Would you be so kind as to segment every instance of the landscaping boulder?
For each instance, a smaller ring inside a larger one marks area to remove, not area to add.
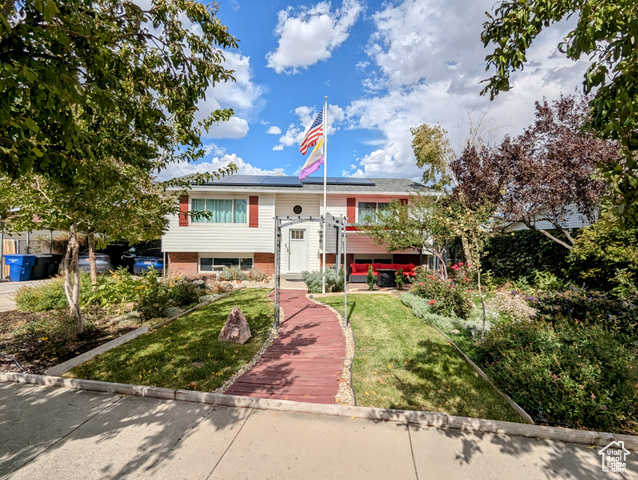
[[[251,334],[249,326],[245,317],[241,310],[236,307],[235,306],[229,315],[227,320],[219,335],[218,340],[221,341],[240,344],[244,344],[251,338]]]

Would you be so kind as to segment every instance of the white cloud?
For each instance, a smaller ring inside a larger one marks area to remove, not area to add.
[[[312,7],[301,7],[297,12],[291,7],[280,11],[278,15],[278,22],[275,32],[279,38],[277,50],[267,53],[268,66],[278,73],[297,73],[320,61],[324,61],[331,57],[333,50],[337,48],[348,38],[350,29],[354,25],[363,9],[362,4],[357,0],[344,0],[340,9],[332,13],[329,2],[321,2]]]
[[[279,135],[281,134],[281,130],[279,127],[275,126],[271,126],[267,131],[266,133],[269,134],[275,135]]]
[[[346,109],[346,119],[352,127],[376,131],[379,141],[368,142],[383,146],[358,159],[358,163],[351,168],[349,175],[420,177],[421,173],[416,167],[411,147],[410,128],[425,123],[438,123],[448,130],[454,147],[461,146],[469,127],[463,122],[467,109],[473,109],[476,117],[489,110],[489,115],[508,126],[499,132],[499,138],[506,133],[517,134],[533,121],[534,102],[545,96],[551,100],[561,93],[572,93],[581,82],[586,65],[582,62],[574,63],[557,52],[557,47],[567,28],[565,22],[552,27],[538,38],[528,53],[529,62],[524,71],[512,75],[512,91],[501,93],[494,102],[478,95],[483,86],[479,82],[486,77],[484,58],[487,52],[480,41],[484,11],[492,8],[492,0],[472,2],[453,0],[449,2],[407,0],[400,4],[387,4],[372,17],[376,28],[366,48],[374,69],[363,83],[369,94],[352,102]]]
[[[224,67],[234,71],[235,82],[220,83],[208,89],[206,93],[206,99],[199,104],[200,109],[196,116],[196,120],[200,121],[206,118],[218,108],[232,108],[235,114],[229,122],[223,122],[210,128],[209,132],[204,134],[203,138],[243,138],[249,131],[248,120],[261,108],[264,89],[252,81],[252,75],[250,67],[250,57],[232,52],[224,52],[225,59]]]
[[[252,175],[265,175],[284,174],[284,168],[276,168],[272,170],[265,170],[254,166],[246,162],[235,154],[225,154],[220,156],[216,156],[209,160],[197,163],[176,163],[170,165],[158,175],[158,180],[166,180],[195,173],[204,173],[214,171],[226,166],[231,162],[235,164],[238,168],[237,174]]]

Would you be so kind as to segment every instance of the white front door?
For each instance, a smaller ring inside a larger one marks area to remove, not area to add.
[[[289,229],[289,237],[288,250],[289,256],[288,269],[289,273],[300,273],[303,271],[307,270],[308,264],[307,233],[306,229]]]

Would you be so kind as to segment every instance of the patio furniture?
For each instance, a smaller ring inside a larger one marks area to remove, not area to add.
[[[378,275],[378,283],[379,287],[385,288],[396,287],[395,275],[397,271],[396,269],[388,268],[382,269],[377,269]]]

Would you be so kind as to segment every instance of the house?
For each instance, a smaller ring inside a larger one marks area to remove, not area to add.
[[[246,271],[253,267],[269,274],[274,274],[275,217],[297,216],[319,218],[323,213],[323,177],[309,177],[300,182],[297,177],[233,175],[201,185],[193,185],[192,190],[180,199],[180,212],[209,211],[212,218],[195,218],[181,214],[171,217],[168,231],[162,238],[162,251],[166,254],[169,273],[189,276],[219,271],[225,266],[238,266]],[[356,224],[372,213],[384,209],[393,198],[406,201],[417,192],[435,195],[439,194],[411,180],[388,178],[329,178],[327,182],[327,215],[336,217],[347,216],[349,224],[347,228],[347,263],[411,263],[420,264],[428,253],[415,250],[400,251],[388,253],[382,246],[375,246],[371,239],[358,231]],[[280,258],[281,274],[294,274],[321,269],[320,222],[309,222],[283,228]],[[326,228],[326,265],[337,264],[337,228]]]
[[[528,222],[542,230],[552,230],[557,229],[555,225],[548,220],[551,219],[556,219],[558,224],[563,228],[569,230],[587,227],[591,225],[590,221],[584,214],[580,213],[576,205],[570,204],[563,209],[559,209],[554,215],[549,211],[542,211],[536,215],[530,214]],[[511,224],[506,227],[504,231],[509,232],[528,229],[527,225],[522,220]],[[593,220],[598,220],[598,212],[595,212]]]

